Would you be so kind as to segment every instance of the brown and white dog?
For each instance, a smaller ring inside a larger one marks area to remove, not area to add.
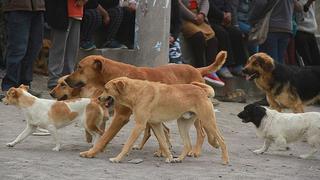
[[[319,98],[320,92],[320,66],[301,67],[289,66],[278,63],[268,55],[264,53],[256,53],[250,57],[246,65],[242,71],[247,75],[247,80],[254,80],[256,86],[266,93],[267,100],[271,108],[281,112],[283,108],[289,108],[296,113],[300,112],[304,112],[304,106],[313,102]]]
[[[165,151],[166,162],[181,162],[192,149],[189,133],[189,129],[196,119],[200,121],[208,136],[208,142],[215,147],[217,139],[222,151],[223,164],[227,164],[229,162],[227,149],[222,136],[217,126],[213,105],[211,99],[214,95],[214,90],[209,86],[205,84],[197,82],[194,82],[190,84],[177,84],[169,85],[157,82],[152,82],[144,80],[131,79],[126,77],[121,77],[109,81],[105,86],[105,92],[98,98],[103,102],[107,100],[111,97],[115,99],[115,101],[124,106],[128,107],[132,110],[135,117],[135,125],[130,135],[121,152],[114,158],[110,158],[110,162],[120,162],[125,155],[130,151],[134,143],[149,122],[158,140],[160,145]],[[181,154],[178,158],[174,158],[169,150],[163,129],[162,122],[177,119],[180,135],[184,144],[184,148]]]
[[[66,79],[66,83],[72,87],[82,87],[89,83],[100,89],[103,88],[106,83],[113,79],[125,76],[133,79],[150,80],[148,81],[161,82],[167,84],[187,84],[193,82],[198,82],[205,83],[203,76],[215,71],[219,70],[224,63],[227,57],[227,51],[222,51],[217,54],[215,61],[211,65],[200,68],[194,68],[193,66],[185,64],[173,64],[156,67],[139,67],[115,61],[96,55],[88,56],[80,61],[76,70]],[[105,147],[128,121],[132,111],[131,109],[116,102],[115,105],[115,113],[112,121],[110,125],[106,130],[98,142],[88,151],[79,154],[83,157],[93,157],[98,153],[102,151]],[[200,155],[203,142],[205,136],[201,125],[199,121],[195,121],[195,125],[197,132],[197,141],[195,146],[189,155],[198,156]]]
[[[13,141],[7,144],[7,146],[12,147],[18,143],[22,141],[32,133],[38,127],[46,129],[52,134],[55,141],[56,145],[53,149],[55,151],[59,151],[61,146],[59,138],[57,133],[57,129],[64,127],[76,121],[81,121],[86,131],[87,142],[91,142],[93,137],[94,143],[95,143],[99,137],[100,137],[104,130],[99,128],[103,121],[103,110],[99,104],[99,101],[91,99],[86,98],[76,99],[68,101],[60,101],[45,99],[41,99],[34,96],[28,93],[28,86],[21,85],[19,88],[10,88],[6,96],[3,100],[4,104],[9,105],[13,105],[21,109],[25,116],[27,122],[27,126],[19,136]]]

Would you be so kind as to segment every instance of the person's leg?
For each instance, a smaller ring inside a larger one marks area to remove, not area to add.
[[[29,39],[28,48],[25,56],[21,63],[21,75],[20,73],[21,84],[30,85],[33,78],[33,63],[34,61],[37,57],[39,53],[42,46],[43,35],[44,23],[44,13],[42,12],[35,12],[32,16],[31,22]]]
[[[251,28],[252,27],[248,24],[244,22],[240,21],[238,22],[239,24],[239,28],[243,33],[248,34],[250,32]],[[260,46],[253,44],[247,42],[246,45],[247,43],[247,48],[250,56],[251,55],[252,55],[258,52],[259,48],[258,47]]]
[[[126,45],[129,49],[133,49],[134,43],[135,25],[135,14],[136,12],[129,11],[127,8],[123,8],[123,19],[117,33],[116,38],[118,40],[122,43]]]
[[[105,44],[102,46],[107,47],[111,45],[111,42],[115,37],[118,31],[122,21],[123,21],[123,11],[122,7],[114,7],[116,8],[111,8],[107,10],[109,14],[110,20],[110,21],[107,27],[106,32]]]
[[[216,56],[218,52],[218,42],[217,38],[214,37],[206,41],[207,44],[206,51],[206,65],[210,65],[214,61]]]
[[[71,73],[74,71],[75,65],[77,61],[78,54],[79,48],[78,46],[74,46],[74,44],[79,44],[80,33],[80,29],[81,21],[73,19],[71,19],[69,23],[70,23],[70,27],[69,32],[67,39],[66,46],[66,50],[65,57],[64,66],[63,70],[62,75],[66,75]]]
[[[248,54],[244,40],[244,38],[241,31],[232,26],[225,28],[229,35],[230,39],[231,42],[238,42],[236,43],[231,43],[234,57],[238,57],[234,59],[235,63],[235,66],[243,66],[246,62],[248,58]]]
[[[260,52],[264,52],[271,56],[274,59],[278,62],[279,62],[278,57],[278,37],[277,33],[268,33],[266,41],[262,44],[261,44],[259,48]]]
[[[319,49],[315,35],[310,33],[307,38],[310,49],[308,50],[310,50],[311,58],[311,65],[320,65],[320,54]]]
[[[87,9],[81,22],[80,44],[80,47],[84,48],[86,50],[88,47],[92,49],[93,44],[94,46],[93,37],[93,36],[97,28],[101,25],[102,21],[102,17],[101,16],[96,9]],[[91,47],[89,47],[90,45]]]
[[[289,42],[291,35],[292,34],[286,33],[280,33],[278,37],[278,62],[282,63],[286,62],[284,60],[285,54],[287,50]]]
[[[10,87],[16,87],[20,85],[20,78],[21,62],[25,56],[27,51],[27,47],[29,39],[29,32],[31,24],[31,14],[21,11],[13,11],[5,13],[5,19],[7,23],[6,25],[7,29],[7,41],[6,64],[6,74],[2,81],[1,87],[3,91],[7,91]]]
[[[190,45],[192,50],[193,50],[194,60],[194,66],[197,67],[202,67],[206,65],[206,55],[205,57],[206,49],[206,41],[204,36],[202,32],[198,32],[189,38],[188,39]]]
[[[48,83],[47,85],[49,89],[57,85],[57,81],[61,76],[63,70],[65,58],[66,48],[66,43],[69,32],[70,26],[70,21],[69,24],[68,30],[61,30],[53,29],[51,30],[52,36],[52,46],[49,52],[48,65],[48,73],[49,71]],[[77,47],[79,47],[76,45],[72,45]]]

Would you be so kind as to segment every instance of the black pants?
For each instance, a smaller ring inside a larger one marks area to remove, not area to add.
[[[298,31],[295,37],[295,42],[296,48],[299,54],[302,58],[305,65],[320,65],[320,55],[319,50],[316,39],[314,34],[306,32],[300,31]]]
[[[100,14],[98,13],[97,9],[86,9],[84,12],[84,16],[82,21],[81,22],[81,28],[80,39],[80,43],[88,41],[93,41],[93,36],[99,26],[101,26],[102,22],[102,18]]]
[[[186,40],[188,40],[193,52],[194,58],[195,60],[193,65],[196,67],[202,67],[206,66],[210,64],[214,61],[215,57],[217,54],[217,49],[218,51],[217,44],[217,40],[215,37],[208,40],[206,40],[202,32],[197,32],[199,33],[196,33],[191,37]]]
[[[221,50],[226,50],[228,53],[228,57],[227,61],[225,65],[227,66],[231,66],[244,65],[246,62],[248,58],[248,51],[245,44],[244,39],[240,30],[232,26],[226,27],[223,26],[219,24],[211,24],[211,26],[215,32],[216,36],[218,40],[218,49]]]

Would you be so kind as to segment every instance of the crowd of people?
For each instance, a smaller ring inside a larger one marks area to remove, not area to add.
[[[184,63],[181,43],[188,43],[194,59],[192,66],[199,67],[210,65],[219,50],[224,50],[228,52],[228,58],[226,64],[217,72],[205,76],[206,80],[219,88],[225,84],[222,79],[237,76],[242,76],[242,69],[249,56],[259,51],[267,53],[279,63],[299,65],[320,65],[320,55],[315,36],[317,25],[315,14],[315,0],[171,0],[171,22],[169,42],[170,47],[169,56],[169,63]],[[6,74],[2,81],[1,87],[4,94],[10,87],[17,87],[21,84],[31,85],[33,63],[41,48],[45,25],[50,28],[50,39],[52,43],[48,59],[49,78],[47,86],[50,90],[56,86],[58,78],[71,73],[74,69],[79,49],[89,51],[97,48],[94,38],[96,31],[100,29],[104,32],[104,43],[98,48],[134,48],[135,13],[137,2],[133,0],[13,0],[2,2],[6,31],[6,45],[4,59],[6,63]],[[265,17],[271,12],[267,37],[264,42],[259,44],[251,42],[248,38],[251,32],[251,28]],[[39,93],[34,92],[31,87],[30,92],[39,97]],[[303,61],[299,62],[297,57],[301,57]]]

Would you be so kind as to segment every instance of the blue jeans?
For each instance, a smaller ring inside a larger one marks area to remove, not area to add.
[[[12,11],[5,13],[6,28],[7,34],[7,49],[5,59],[6,57],[6,74],[2,81],[1,87],[3,91],[7,91],[10,87],[17,87],[22,84],[29,85],[33,78],[33,62],[37,57],[42,46],[44,18],[42,11],[33,12],[29,11]]]
[[[266,40],[260,47],[260,51],[263,52],[267,53],[269,55],[279,63],[285,64],[284,63],[284,57],[291,35],[290,33],[280,32],[269,32]]]

